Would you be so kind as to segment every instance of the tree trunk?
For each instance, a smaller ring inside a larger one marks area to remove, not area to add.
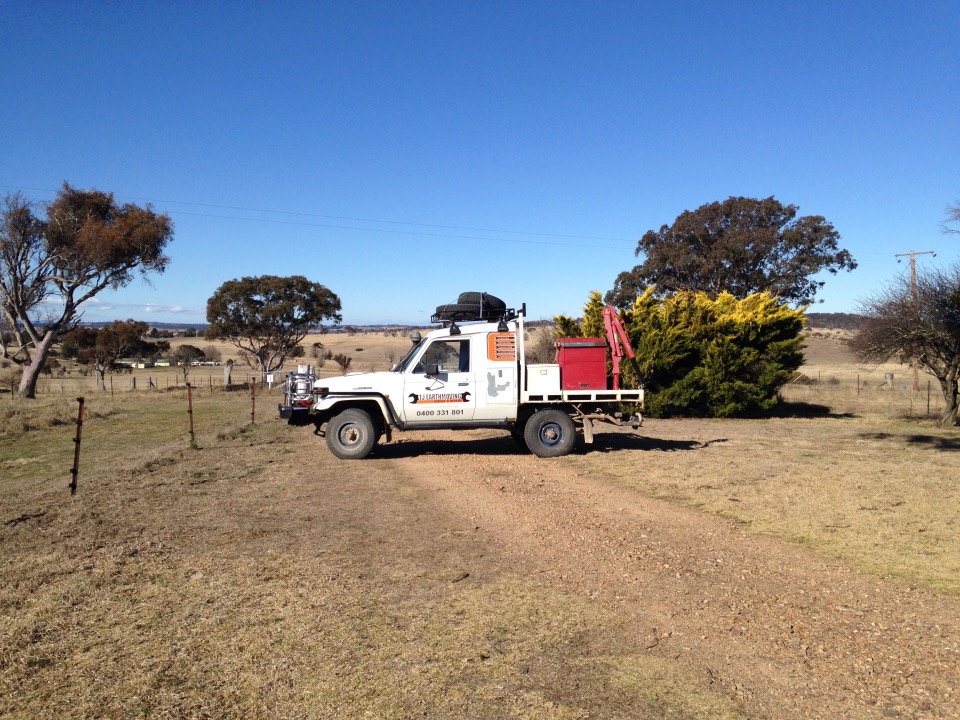
[[[938,423],[941,426],[955,426],[960,425],[958,421],[958,395],[960,395],[960,388],[958,388],[958,376],[956,372],[950,372],[944,377],[939,379],[945,402],[945,410]]]
[[[48,331],[35,346],[35,353],[30,363],[24,366],[18,390],[19,398],[32,399],[36,398],[36,388],[40,373],[44,367],[48,356],[54,342],[55,336],[53,332]]]

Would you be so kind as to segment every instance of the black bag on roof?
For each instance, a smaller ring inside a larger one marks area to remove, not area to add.
[[[450,303],[437,306],[436,312],[431,318],[431,322],[456,321],[472,321],[476,320],[493,321],[501,319],[507,311],[505,302],[495,296],[481,292],[464,292],[459,295],[456,303]]]

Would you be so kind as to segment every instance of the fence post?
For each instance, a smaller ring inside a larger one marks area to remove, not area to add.
[[[251,398],[252,402],[251,417],[251,424],[255,424],[256,395],[256,380],[255,378],[251,385]]]
[[[76,434],[74,439],[75,447],[74,460],[72,470],[72,478],[70,486],[71,495],[75,495],[77,488],[77,481],[79,465],[81,436],[84,412],[84,397],[78,397],[77,400],[79,404],[78,414],[76,426]]]
[[[188,399],[188,414],[189,418],[190,444],[191,449],[197,449],[195,438],[192,402],[192,386],[190,383],[186,383]]]

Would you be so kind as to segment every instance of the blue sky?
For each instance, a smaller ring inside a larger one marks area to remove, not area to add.
[[[537,318],[579,313],[590,290],[609,290],[617,273],[638,263],[633,254],[639,236],[702,204],[737,195],[776,198],[832,222],[861,267],[829,278],[813,311],[844,312],[902,270],[895,253],[934,250],[919,263],[953,263],[960,254],[960,237],[940,233],[946,206],[960,199],[960,2],[277,2],[0,2],[0,194],[20,189],[36,201],[50,201],[62,183],[114,192],[118,200],[151,204],[176,222],[167,273],[97,297],[84,319],[204,322],[206,301],[223,281],[244,276],[302,274],[339,294],[345,323],[425,323],[437,304],[453,301],[461,291],[486,290]]]

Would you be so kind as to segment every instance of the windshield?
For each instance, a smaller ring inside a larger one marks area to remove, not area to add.
[[[413,345],[403,359],[393,367],[392,372],[404,372],[409,365],[414,356],[415,356],[422,346],[419,342]]]

